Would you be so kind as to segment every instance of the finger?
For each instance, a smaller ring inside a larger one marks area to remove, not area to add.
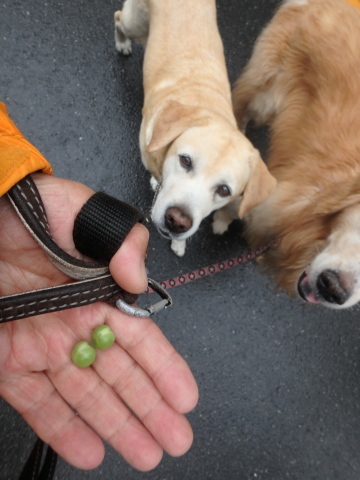
[[[80,340],[91,341],[91,334],[94,328],[105,323],[111,327],[115,334],[117,343],[121,346],[146,373],[154,383],[164,399],[172,408],[181,413],[186,413],[190,411],[196,406],[198,399],[198,390],[196,382],[186,362],[176,351],[153,321],[149,319],[141,319],[126,315],[115,308],[107,305],[98,303],[81,309],[75,309],[70,312],[62,312],[61,316],[63,320],[57,327],[57,337],[49,334],[46,341],[47,345],[52,346],[48,350],[47,365],[50,370],[56,369],[59,364],[65,365],[69,362],[71,348]],[[114,363],[118,369],[120,363]]]
[[[92,369],[79,369],[74,366],[70,367],[65,357],[61,360],[61,369],[55,365],[63,355],[54,348],[50,348],[53,369],[58,372],[50,377],[64,397],[97,432],[117,449],[129,463],[142,470],[152,468],[160,461],[162,448],[175,457],[186,452],[192,443],[192,431],[186,419],[171,404],[178,405],[177,398],[197,396],[197,387],[187,365],[174,350],[159,329],[149,320],[137,320],[137,330],[144,330],[154,340],[149,346],[144,343],[145,350],[154,348],[158,351],[168,351],[170,359],[169,368],[164,370],[164,379],[157,379],[165,392],[165,398],[143,369],[143,365],[139,364],[116,344],[106,351],[98,351],[93,367],[99,373],[98,377],[92,377]],[[119,340],[134,333],[130,330],[126,332],[116,327],[121,320],[126,324],[134,319],[104,305],[103,316],[112,319],[111,327]],[[85,312],[78,321],[71,322],[73,334],[84,339],[90,339],[92,327],[86,318]],[[146,429],[133,417],[129,416],[129,410],[115,397],[108,392],[108,385],[98,386],[99,377],[104,379],[119,395],[144,424]],[[92,319],[98,317],[93,308]],[[70,343],[64,348],[69,350],[69,357],[71,348]],[[190,379],[188,388],[182,386]],[[160,362],[167,356],[159,355]],[[153,353],[144,351],[144,357]],[[82,392],[87,392],[88,398]]]
[[[179,456],[185,453],[191,446],[193,439],[192,430],[186,418],[171,407],[164,399],[150,378],[138,364],[118,345],[114,344],[111,348],[98,354],[94,367],[99,374],[116,392],[142,422],[163,449],[173,456]]]
[[[93,368],[79,368],[73,365],[68,366],[50,374],[50,378],[54,384],[61,392],[63,396],[93,430],[122,455],[125,460],[135,468],[144,471],[153,469],[161,461],[163,449],[142,424],[134,416],[110,387],[101,379]],[[109,352],[99,352],[105,354]]]
[[[32,373],[27,375],[17,376],[0,385],[0,394],[22,415],[25,420],[42,439],[47,443],[62,457],[69,463],[75,467],[83,469],[92,469],[96,467],[102,462],[104,455],[104,446],[100,439],[71,409],[54,388],[52,384],[44,373]]]
[[[115,280],[121,287],[130,292],[135,293],[142,293],[147,287],[147,277],[145,265],[145,259],[147,246],[149,238],[149,231],[142,225],[137,223],[128,234],[120,248],[110,262],[110,271]]]
[[[114,331],[117,341],[147,373],[170,406],[180,413],[187,413],[195,407],[198,401],[198,389],[197,384],[186,362],[176,351],[153,321],[149,319],[141,319],[122,314],[111,309],[107,315],[106,322]]]
[[[34,363],[34,351],[27,359],[17,356],[19,362],[25,366],[30,357],[33,368],[46,368],[53,384],[67,403],[65,405],[71,404],[92,428],[118,451],[131,465],[140,470],[149,470],[155,467],[160,461],[162,457],[162,449],[143,425],[137,420],[120,400],[118,396],[99,378],[92,368],[82,369],[70,364],[71,350],[79,339],[90,339],[93,328],[102,323],[105,309],[118,312],[105,305],[98,304],[80,309],[76,309],[58,314],[64,320],[60,323],[56,321],[56,315],[49,317],[44,325],[41,338],[47,347],[47,353],[46,358],[41,360],[43,356]],[[61,425],[51,429],[51,444],[66,460],[80,468],[93,468],[93,464],[85,461],[81,462],[71,456],[71,450],[64,449],[63,438],[67,438],[67,430]],[[37,420],[35,407],[32,418],[28,415],[23,414],[27,421],[35,428],[45,441],[49,441],[47,434],[47,417],[51,412],[42,419],[40,414],[47,410],[41,406],[41,411]],[[31,402],[32,391],[26,397],[29,401],[24,405],[20,405],[16,402],[17,394],[7,400],[14,406],[23,412]],[[69,435],[72,435],[71,425],[67,420],[67,415],[58,408],[65,423],[69,425]],[[46,385],[38,384],[37,389],[46,393]],[[19,384],[22,384],[22,376],[18,375]],[[34,402],[40,403],[34,395]],[[38,349],[42,349],[40,340]],[[42,403],[47,406],[45,398]],[[51,409],[56,407],[55,401]],[[56,336],[55,332],[54,323],[56,323]],[[87,439],[86,432],[83,436]],[[23,396],[20,392],[19,397]]]

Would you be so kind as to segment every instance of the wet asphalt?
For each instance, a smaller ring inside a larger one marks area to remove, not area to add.
[[[200,398],[198,406],[188,416],[194,430],[194,442],[190,451],[178,459],[165,455],[159,467],[150,473],[141,473],[128,466],[116,452],[107,446],[105,459],[97,469],[88,472],[77,470],[60,459],[55,479],[194,480],[223,479],[252,480],[360,480],[360,363],[359,306],[348,311],[336,312],[308,305],[275,291],[272,281],[259,273],[255,264],[251,262],[172,290],[174,307],[158,314],[155,320],[168,338],[188,362],[199,384]],[[138,141],[142,102],[142,48],[135,45],[132,57],[124,58],[115,51],[113,37],[113,13],[121,4],[114,0],[43,1],[1,0],[0,5],[0,99],[6,103],[11,117],[29,140],[52,162],[56,175],[80,181],[97,190],[103,190],[148,212],[152,202],[149,178],[140,161]],[[148,264],[152,278],[162,280],[246,252],[247,248],[241,236],[241,222],[235,222],[223,237],[213,236],[208,218],[188,245],[185,257],[177,258],[151,224],[147,224],[151,233]],[[224,45],[230,79],[233,83],[250,56],[254,41],[279,4],[279,0],[218,0],[218,22]],[[33,432],[10,406],[0,401],[0,480],[16,479],[35,439]],[[249,131],[250,138],[266,158],[267,131]]]

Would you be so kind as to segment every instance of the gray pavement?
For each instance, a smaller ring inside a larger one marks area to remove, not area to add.
[[[343,312],[335,312],[308,305],[275,291],[272,281],[258,272],[254,262],[173,290],[174,307],[157,315],[156,321],[176,348],[187,360],[199,384],[200,402],[188,417],[196,434],[191,450],[181,458],[165,457],[157,469],[145,474],[132,469],[108,446],[102,466],[90,472],[78,471],[60,459],[56,479],[193,480],[223,479],[252,480],[359,480],[360,476],[360,362],[359,307]],[[2,0],[0,4],[0,99],[6,103],[12,118],[25,135],[53,164],[56,175],[80,181],[97,190],[103,190],[146,211],[150,208],[152,200],[148,174],[141,165],[137,140],[142,107],[142,48],[137,45],[131,58],[123,58],[115,51],[113,37],[113,12],[121,6],[116,0],[53,0]],[[214,237],[208,219],[188,245],[185,257],[178,259],[150,224],[149,268],[153,278],[161,280],[244,252],[248,249],[241,238],[241,222],[235,223],[223,237]],[[274,12],[279,0],[218,0],[219,24],[224,43],[231,82],[235,80],[250,55],[255,38]],[[0,480],[16,479],[36,437],[12,407],[0,401]],[[250,132],[252,140],[266,158],[267,131]]]

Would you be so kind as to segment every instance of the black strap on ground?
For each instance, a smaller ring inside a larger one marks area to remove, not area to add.
[[[38,438],[22,471],[19,477],[19,480],[49,480],[53,479],[55,471],[57,460],[57,455],[55,451],[48,445],[43,463],[42,462],[43,452],[45,443],[39,438]]]

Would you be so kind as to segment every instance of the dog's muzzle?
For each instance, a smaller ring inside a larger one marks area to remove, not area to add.
[[[164,223],[169,232],[180,235],[189,231],[193,225],[193,221],[190,215],[185,210],[178,207],[171,207],[166,210],[164,218]]]
[[[344,304],[349,298],[351,294],[351,290],[345,287],[341,274],[331,269],[326,269],[319,274],[316,280],[316,289],[312,288],[309,280],[307,270],[300,276],[297,287],[298,292],[301,298],[310,303],[327,303],[340,306]]]

